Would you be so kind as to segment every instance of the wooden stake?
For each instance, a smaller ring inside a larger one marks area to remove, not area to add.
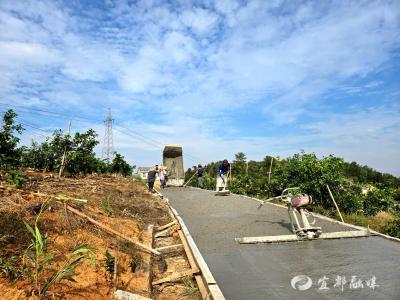
[[[326,186],[330,195],[331,199],[332,199],[338,213],[340,217],[342,222],[344,222],[343,218],[341,214],[337,204],[328,185],[326,183]]]
[[[274,158],[272,156],[271,159],[268,175],[268,185],[270,183],[272,168],[272,166]]]
[[[230,182],[232,179],[232,167],[233,163],[234,162],[230,163],[230,165],[228,173],[226,177],[227,181],[225,184],[226,187],[229,181]]]
[[[161,231],[170,227],[177,224],[177,221],[172,221],[174,222],[171,222],[162,226],[157,227],[156,229],[157,231]]]
[[[167,246],[156,248],[155,250],[159,251],[159,252],[164,254],[173,252],[177,251],[181,251],[179,250],[183,249],[183,244],[176,244],[174,245]]]
[[[167,282],[172,282],[181,280],[183,277],[192,276],[195,274],[199,273],[199,271],[198,269],[195,269],[191,270],[180,272],[162,279],[155,281],[152,284],[153,286]]]
[[[160,252],[148,247],[143,244],[139,242],[135,241],[129,237],[128,237],[121,233],[95,220],[83,213],[68,205],[65,207],[70,211],[79,216],[85,219],[101,228],[107,232],[115,235],[130,242],[138,247],[139,250],[143,250],[143,251],[157,255],[161,255]]]
[[[178,230],[178,233],[182,242],[185,253],[190,265],[192,269],[196,269],[199,267],[198,266],[194,257],[191,251],[185,236],[182,230]],[[211,298],[208,291],[206,287],[206,284],[203,279],[201,275],[194,275],[199,290],[201,294],[203,299],[207,300],[211,299]]]
[[[150,299],[152,296],[152,282],[153,278],[152,267],[152,255],[150,255],[149,260],[149,264],[148,269],[149,267],[148,274],[147,282],[148,284],[148,295],[147,295]],[[150,239],[149,243],[149,247],[152,248],[153,248],[154,240],[154,225],[152,224],[151,223],[148,227],[147,231]]]

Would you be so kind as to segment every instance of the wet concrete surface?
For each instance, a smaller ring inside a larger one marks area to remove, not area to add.
[[[215,196],[213,192],[189,188],[175,188],[169,187],[162,192],[183,219],[227,300],[230,299],[322,299],[400,299],[400,243],[376,236],[363,238],[332,240],[322,240],[274,244],[239,244],[233,239],[237,237],[291,234],[291,229],[286,209],[266,204],[261,210],[257,210],[258,205],[256,201],[236,195],[224,196]],[[322,227],[323,232],[355,230],[349,227],[316,218],[316,226]],[[292,288],[291,281],[297,275],[305,275],[295,284]],[[306,282],[313,284],[307,290],[299,290],[302,286],[307,287]],[[372,289],[374,276],[376,280],[376,286]],[[325,287],[322,282],[326,282],[326,289],[321,289]]]

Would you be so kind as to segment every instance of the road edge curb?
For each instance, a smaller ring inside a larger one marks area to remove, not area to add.
[[[217,300],[226,300],[223,294],[213,276],[209,268],[197,246],[186,225],[183,220],[180,216],[178,212],[174,209],[170,203],[168,198],[163,195],[157,190],[155,190],[161,199],[167,203],[171,217],[176,220],[179,224],[185,237],[186,241],[189,246],[193,256],[201,272],[201,275],[206,286],[207,287],[209,296],[212,296],[208,299]]]

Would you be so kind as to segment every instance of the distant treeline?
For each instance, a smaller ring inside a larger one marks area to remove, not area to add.
[[[42,170],[52,172],[58,172],[63,164],[63,157],[66,152],[66,159],[64,165],[64,173],[68,176],[84,175],[94,173],[119,173],[123,175],[131,175],[134,167],[128,164],[122,155],[114,153],[113,160],[109,162],[101,159],[96,156],[94,149],[99,143],[98,136],[94,130],[90,129],[82,133],[77,132],[72,136],[60,130],[55,130],[53,134],[40,143],[33,141],[30,147],[23,146],[19,147],[20,136],[24,129],[22,125],[16,123],[17,115],[13,110],[8,110],[2,117],[0,132],[0,170],[5,171],[10,171],[19,168],[31,168],[37,170]]]
[[[237,153],[232,164],[232,178],[229,187],[232,192],[262,198],[267,198],[279,195],[287,187],[299,187],[304,192],[312,195],[318,207],[322,209],[333,209],[326,185],[331,189],[342,210],[347,213],[362,213],[366,215],[373,215],[380,211],[390,211],[395,212],[399,210],[400,192],[400,179],[390,174],[382,173],[365,166],[361,166],[355,162],[348,163],[341,158],[331,155],[320,159],[313,153],[308,154],[303,151],[290,157],[283,159],[276,157],[267,156],[261,161],[247,161],[246,156],[243,152]],[[204,177],[205,189],[215,189],[215,177],[221,161],[210,163],[204,166],[205,179]],[[194,173],[194,169],[188,169],[186,173],[186,181]],[[194,179],[189,185],[197,185]],[[271,167],[271,174],[268,173]]]

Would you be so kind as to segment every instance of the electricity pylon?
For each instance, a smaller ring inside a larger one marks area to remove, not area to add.
[[[104,119],[105,128],[105,132],[103,144],[102,159],[107,161],[107,163],[111,163],[114,154],[113,135],[112,128],[112,124],[114,120],[111,115],[111,108],[108,109],[108,114],[105,120]]]

